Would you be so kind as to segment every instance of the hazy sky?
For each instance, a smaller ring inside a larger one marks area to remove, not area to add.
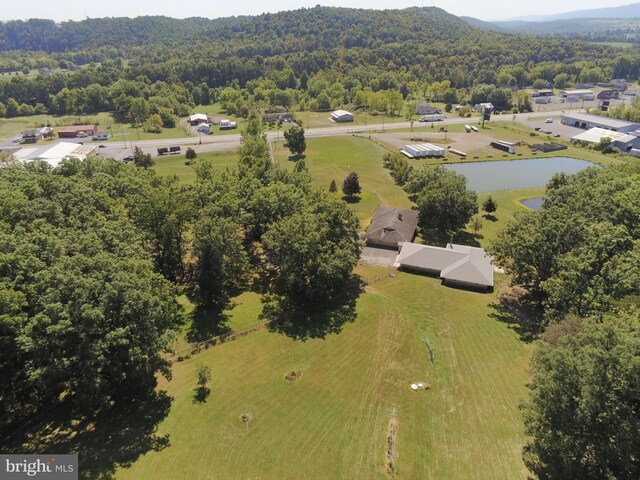
[[[35,18],[46,18],[58,21],[67,20],[82,20],[86,15],[90,17],[133,17],[143,15],[163,15],[178,18],[197,16],[211,18],[225,17],[237,15],[250,15],[309,7],[317,5],[383,9],[388,8],[398,9],[413,6],[437,6],[457,16],[470,16],[486,20],[496,20],[534,14],[548,14],[594,8],[625,5],[635,2],[632,0],[549,0],[526,1],[510,0],[407,0],[345,0],[341,1],[295,0],[262,1],[252,0],[113,0],[99,1],[57,0],[0,0],[0,20]]]

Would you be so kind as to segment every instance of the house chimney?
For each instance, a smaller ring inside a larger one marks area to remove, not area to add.
[[[398,219],[401,221],[403,221],[403,215],[402,213],[398,213]]]

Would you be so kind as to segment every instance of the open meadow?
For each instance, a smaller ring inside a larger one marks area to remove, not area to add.
[[[518,403],[525,398],[531,344],[524,342],[505,316],[495,308],[496,293],[483,294],[444,286],[435,278],[362,265],[356,271],[367,285],[356,302],[354,322],[344,324],[340,333],[328,333],[301,341],[266,328],[202,351],[173,364],[173,380],[159,385],[173,400],[170,411],[154,435],[168,440],[166,447],[146,453],[129,467],[117,469],[116,478],[128,479],[215,478],[219,479],[262,478],[315,478],[384,479],[393,474],[397,478],[526,478],[527,473],[521,459],[523,432]],[[327,188],[333,178],[339,185],[349,171],[359,172],[363,192],[358,202],[352,204],[364,228],[377,204],[410,207],[411,203],[382,166],[381,157],[387,150],[372,141],[356,137],[308,139],[306,162],[317,184]],[[491,192],[499,207],[494,221],[484,219],[478,240],[484,247],[515,211],[524,209],[517,200],[540,195],[543,189]],[[248,291],[235,299],[226,327],[237,332],[259,324],[260,296]],[[211,392],[204,401],[197,399],[195,370],[200,363],[212,368]],[[280,141],[275,154],[281,166],[294,168]],[[409,388],[415,381],[430,385],[429,389],[415,392]],[[172,164],[155,164],[158,173],[170,173]],[[284,379],[292,371],[303,374],[295,382]],[[388,455],[390,440],[397,457],[391,464]],[[498,274],[496,292],[507,279]],[[183,339],[178,347],[183,353],[188,344]],[[234,164],[231,155],[219,164]],[[177,175],[190,182],[187,170]],[[177,157],[169,161],[184,165],[183,159]],[[480,203],[490,194],[480,194]]]
[[[408,274],[382,275],[378,267],[359,267],[358,274],[373,280],[357,302],[355,322],[344,325],[341,333],[300,341],[264,329],[197,354],[173,365],[173,381],[160,384],[173,399],[170,412],[155,434],[169,440],[166,448],[143,455],[133,466],[116,471],[118,479],[237,479],[256,478],[363,479],[388,478],[387,453],[391,422],[395,411],[397,458],[393,467],[397,478],[510,478],[525,478],[526,471],[519,456],[523,435],[517,404],[525,396],[530,345],[522,342],[491,306],[494,296],[445,287],[435,278]],[[249,325],[255,318],[258,296],[249,296],[233,310],[229,325]],[[212,368],[211,393],[203,403],[195,399],[195,368],[200,362]],[[431,389],[415,392],[409,388],[412,382],[428,383]],[[293,370],[303,375],[291,383],[283,378]],[[433,345],[433,364],[424,337]]]

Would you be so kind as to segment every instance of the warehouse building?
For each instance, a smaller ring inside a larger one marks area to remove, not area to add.
[[[616,132],[630,133],[640,129],[640,124],[617,119],[592,114],[578,113],[569,113],[561,115],[561,123],[567,125],[579,128],[586,129],[599,128]]]

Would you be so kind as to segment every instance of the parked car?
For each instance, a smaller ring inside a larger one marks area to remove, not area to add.
[[[128,155],[123,158],[123,160],[124,162],[133,161],[134,157],[133,155]]]
[[[106,146],[107,145],[101,144],[97,147],[100,148],[106,148]]]
[[[547,118],[545,121],[545,123],[553,123],[553,119],[551,118]]]

